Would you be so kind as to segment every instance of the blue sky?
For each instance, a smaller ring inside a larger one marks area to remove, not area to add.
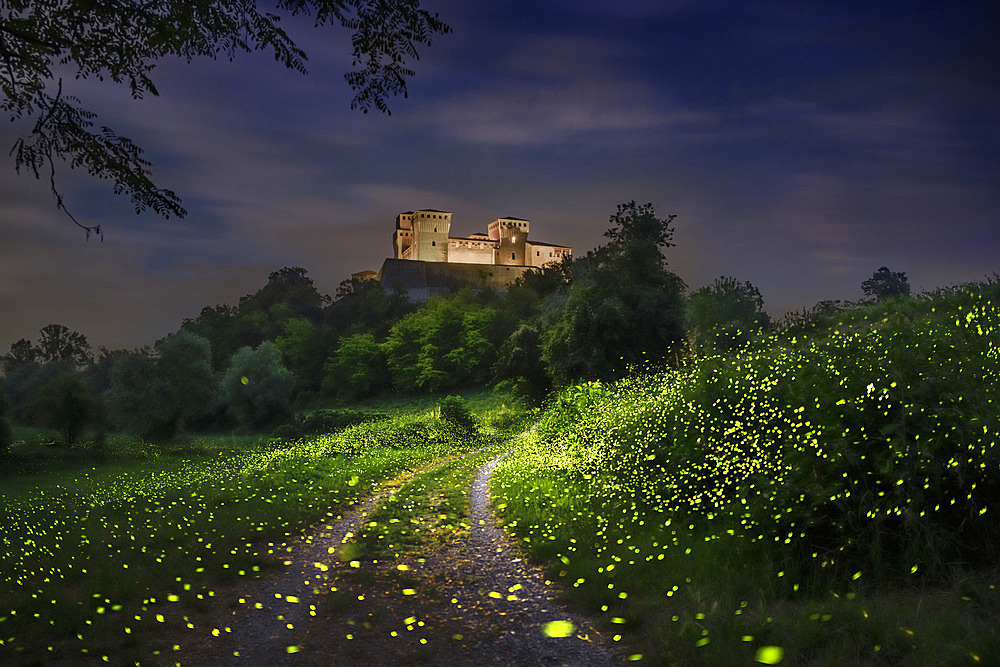
[[[422,53],[406,99],[393,100],[391,116],[352,112],[343,73],[351,66],[346,32],[313,30],[308,22],[288,19],[284,25],[309,54],[308,76],[285,70],[266,54],[245,55],[234,61],[161,61],[153,76],[161,95],[134,102],[124,89],[92,81],[65,82],[108,125],[145,147],[157,184],[178,192],[190,214],[181,221],[135,215],[127,200],[111,195],[109,184],[62,170],[67,204],[85,224],[102,224],[106,241],[89,240],[54,208],[46,183],[0,168],[0,349],[54,321],[87,334],[92,344],[114,347],[152,343],[210,304],[232,303],[263,285],[269,272],[290,264],[307,268],[320,290],[331,294],[349,273],[378,266],[391,251],[392,220],[399,211],[425,207],[452,210],[454,234],[482,231],[497,216],[512,215],[532,220],[532,238],[572,246],[578,255],[599,244],[616,204],[635,199],[677,216],[669,264],[694,289],[724,274],[755,283],[775,315],[826,299],[857,299],[860,283],[882,264],[906,273],[916,291],[981,278],[1000,270],[1000,75],[998,11],[991,2],[792,2],[551,0],[547,2],[467,2],[441,0],[424,2],[454,28]],[[0,144],[10,146],[25,125],[0,125]]]

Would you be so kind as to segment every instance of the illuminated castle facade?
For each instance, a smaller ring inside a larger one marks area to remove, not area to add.
[[[393,242],[393,259],[460,264],[478,264],[525,267],[541,267],[571,255],[570,247],[528,240],[530,221],[515,217],[503,217],[490,222],[486,234],[476,233],[466,237],[450,237],[451,212],[428,209],[416,210],[397,214]]]

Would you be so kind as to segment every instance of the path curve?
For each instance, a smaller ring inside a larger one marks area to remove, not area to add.
[[[483,643],[484,654],[496,657],[494,661],[509,665],[558,665],[591,666],[618,665],[622,660],[604,644],[604,640],[587,619],[567,609],[555,599],[559,588],[547,580],[542,570],[526,563],[506,532],[499,526],[493,513],[489,495],[489,484],[497,464],[516,451],[515,447],[485,464],[478,469],[470,490],[470,517],[472,526],[467,545],[468,558],[462,560],[481,574],[481,584],[493,591],[506,592],[517,585],[516,600],[493,599],[497,612],[502,612],[511,618],[510,629],[492,641]],[[569,620],[576,629],[570,637],[547,637],[543,629],[548,622]]]

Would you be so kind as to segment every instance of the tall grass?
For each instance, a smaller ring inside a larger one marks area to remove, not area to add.
[[[745,347],[734,356],[701,358],[684,370],[637,376],[612,386],[592,384],[568,389],[542,418],[533,443],[499,467],[493,489],[508,525],[536,557],[551,564],[581,603],[608,614],[612,633],[635,647],[635,655],[661,664],[730,664],[774,657],[779,649],[793,663],[871,662],[958,663],[1000,655],[1000,643],[989,629],[1000,622],[995,565],[1000,537],[1000,448],[996,447],[1000,328],[999,285],[991,284],[858,308],[816,327],[791,329]]]

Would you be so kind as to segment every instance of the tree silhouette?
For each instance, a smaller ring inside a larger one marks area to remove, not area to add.
[[[190,62],[198,56],[233,58],[238,52],[268,50],[286,67],[305,74],[306,54],[279,25],[281,16],[260,8],[255,0],[193,0],[182,2],[157,2],[150,0],[5,0],[0,6],[0,107],[12,120],[35,117],[30,133],[16,141],[12,150],[16,170],[47,177],[58,208],[88,233],[102,234],[99,226],[83,226],[67,209],[56,183],[56,162],[64,162],[112,182],[114,193],[129,195],[137,213],[150,209],[167,218],[187,214],[175,192],[155,187],[141,147],[107,127],[94,128],[95,114],[81,106],[79,99],[63,91],[61,72],[71,72],[75,78],[95,78],[129,86],[133,99],[159,94],[151,76],[157,61],[168,56],[180,56]],[[365,113],[373,108],[389,114],[388,97],[406,94],[406,79],[414,74],[406,62],[418,59],[417,45],[430,45],[433,35],[450,32],[450,27],[419,6],[419,0],[278,0],[267,9],[312,17],[316,28],[335,24],[352,31],[352,69],[344,78],[355,94],[350,106]]]
[[[871,278],[862,282],[861,286],[865,296],[880,301],[897,296],[906,296],[910,294],[910,288],[905,272],[891,272],[887,267],[882,266],[875,272]]]

